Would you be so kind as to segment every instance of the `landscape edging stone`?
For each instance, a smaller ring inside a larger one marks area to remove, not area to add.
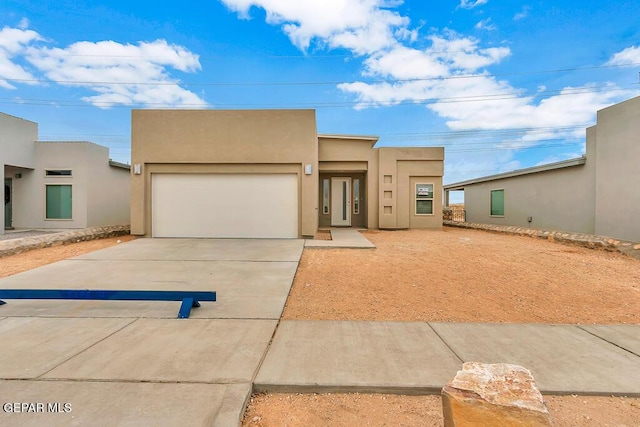
[[[116,225],[114,226],[102,226],[76,230],[71,230],[29,237],[5,240],[0,241],[0,258],[25,252],[35,249],[57,246],[85,241],[100,239],[130,234],[130,225]]]
[[[598,235],[551,230],[535,229],[513,226],[509,226],[479,223],[473,223],[444,220],[442,225],[452,227],[481,230],[498,233],[538,238],[565,244],[576,245],[592,249],[600,249],[613,252],[618,252],[635,258],[640,260],[640,243],[627,241]]]

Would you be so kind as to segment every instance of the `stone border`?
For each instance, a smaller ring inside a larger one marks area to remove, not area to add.
[[[506,234],[524,236],[543,239],[570,245],[576,245],[592,249],[598,249],[621,253],[640,260],[640,243],[621,240],[608,237],[588,234],[549,230],[530,229],[521,227],[497,225],[480,223],[474,223],[460,222],[445,220],[442,225],[452,227],[473,229]]]
[[[57,246],[80,242],[130,234],[130,225],[117,225],[115,226],[108,226],[94,227],[78,230],[71,230],[30,237],[5,240],[0,241],[0,258],[29,251],[35,249]]]

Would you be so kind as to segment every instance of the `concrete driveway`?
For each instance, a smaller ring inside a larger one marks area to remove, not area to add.
[[[0,426],[76,425],[163,426],[238,425],[244,403],[251,392],[251,384],[273,334],[291,286],[303,248],[303,240],[138,239],[134,241],[1,279],[1,288],[128,289],[161,290],[209,290],[217,292],[218,301],[192,310],[190,319],[175,319],[181,302],[67,301],[9,300],[0,309],[0,397]]]

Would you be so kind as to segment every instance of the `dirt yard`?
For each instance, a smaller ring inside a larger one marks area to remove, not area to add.
[[[396,427],[441,427],[443,423],[441,400],[439,396],[409,396],[358,394],[261,394],[252,398],[245,414],[243,427],[327,427],[391,426]],[[640,399],[620,397],[550,396],[544,397],[555,427],[631,427],[640,426]]]
[[[404,321],[579,323],[640,323],[640,261],[619,254],[576,247],[530,238],[488,233],[481,231],[446,228],[442,231],[368,231],[363,234],[378,246],[376,250],[324,249],[305,249],[283,317],[287,319]],[[351,394],[261,394],[253,397],[245,414],[243,426],[443,426],[440,396],[406,396]],[[599,426],[640,426],[640,399],[616,397],[544,396],[555,426],[565,427]]]
[[[119,242],[126,242],[136,238],[130,235],[125,236],[121,236],[82,242],[33,250],[19,254],[0,258],[0,278],[12,275],[58,261],[115,245]]]
[[[283,319],[342,320],[561,323],[640,323],[640,261],[620,254],[570,246],[538,239],[453,228],[445,228],[441,231],[417,230],[395,231],[368,231],[363,234],[376,245],[378,249],[305,249],[284,314]]]
[[[572,247],[528,238],[492,234],[480,231],[445,229],[441,231],[366,232],[366,236],[378,246],[377,250],[305,249],[284,316],[288,319],[419,320],[448,321],[601,323],[640,323],[640,261],[617,254]],[[252,397],[246,412],[243,427],[317,426],[442,426],[441,399],[437,396],[408,396],[353,394],[263,394]],[[544,396],[556,426],[640,427],[640,399],[620,397]],[[0,259],[0,278],[130,240],[131,235],[35,250]]]

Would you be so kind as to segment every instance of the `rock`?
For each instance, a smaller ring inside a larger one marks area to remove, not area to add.
[[[475,362],[469,362],[463,364],[463,370],[458,372],[454,379],[443,388],[442,395],[444,422],[445,427],[484,426],[505,427],[527,426],[531,427],[552,426],[551,418],[533,377],[530,371],[518,365],[504,364],[486,364]]]

